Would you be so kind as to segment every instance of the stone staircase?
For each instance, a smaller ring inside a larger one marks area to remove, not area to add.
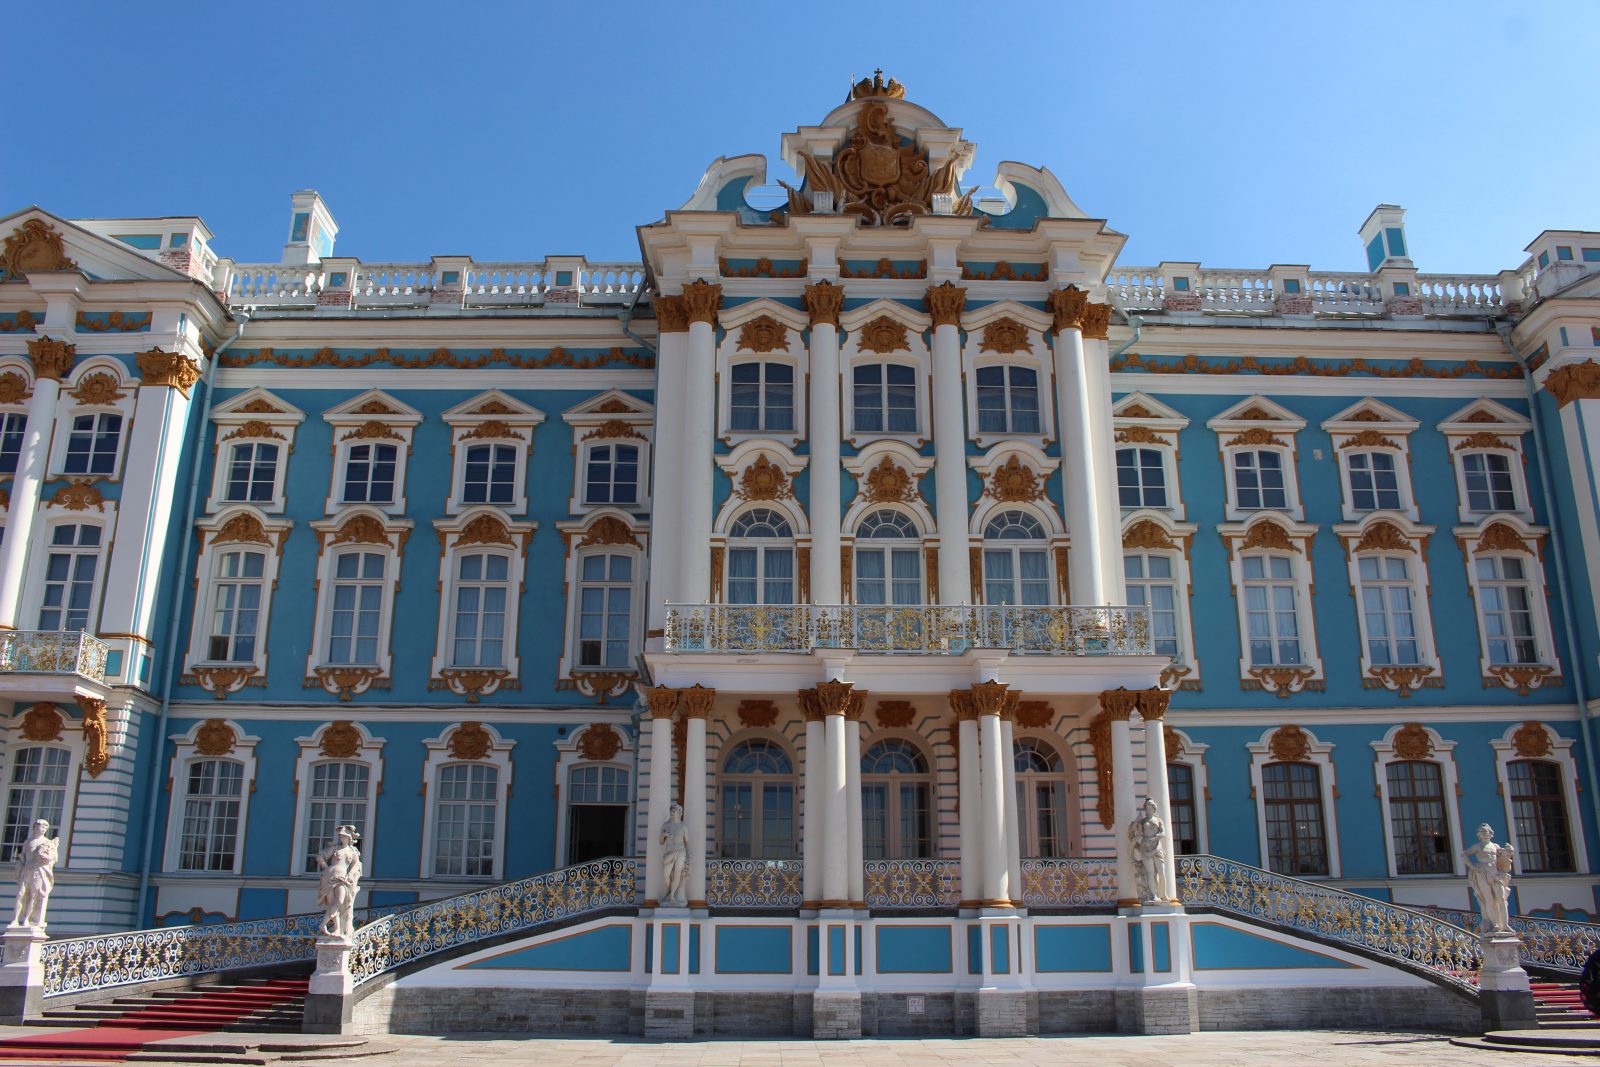
[[[1451,1044],[1488,1051],[1538,1053],[1600,1059],[1600,1020],[1584,1006],[1575,983],[1534,979],[1532,986],[1539,1029],[1492,1032],[1481,1036],[1455,1038]]]
[[[300,1033],[308,978],[284,976],[229,983],[211,981],[189,989],[160,990],[43,1012],[39,1018],[29,1020],[30,1025],[58,1027],[76,1025],[123,1028],[242,1033]]]

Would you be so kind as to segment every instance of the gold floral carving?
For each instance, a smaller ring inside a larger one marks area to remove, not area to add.
[[[1514,450],[1515,446],[1504,438],[1490,431],[1477,431],[1459,440],[1455,446],[1453,451],[1463,451],[1471,449],[1491,449]]]
[[[235,410],[239,413],[246,414],[285,414],[284,410],[262,397],[257,397]]]
[[[1404,725],[1397,731],[1393,739],[1394,752],[1398,758],[1409,761],[1426,760],[1433,754],[1434,746],[1426,728],[1420,723],[1412,722]]]
[[[665,686],[644,687],[643,692],[652,719],[670,719],[675,715],[679,700],[677,689]]]
[[[1137,705],[1141,716],[1147,723],[1152,721],[1163,720],[1170,703],[1171,691],[1161,688],[1152,688],[1138,691]]]
[[[1460,421],[1472,424],[1497,424],[1502,421],[1491,411],[1485,409],[1481,409],[1471,413]]]
[[[1402,446],[1376,429],[1364,429],[1340,441],[1338,449],[1379,447],[1399,450]]]
[[[48,337],[29,339],[26,343],[29,357],[34,366],[36,378],[45,379],[61,380],[68,374],[75,355],[76,348],[74,344]]]
[[[71,482],[57,490],[50,501],[50,505],[72,511],[85,511],[91,508],[97,511],[104,511],[104,500],[100,491],[92,484],[85,482]]]
[[[712,707],[717,693],[715,689],[698,684],[680,690],[680,697],[683,716],[690,719],[696,718],[703,719],[707,718]]]
[[[346,521],[338,530],[333,533],[329,544],[334,545],[349,543],[368,543],[389,546],[391,542],[382,522],[373,516],[365,515],[355,515]]]
[[[584,536],[577,542],[577,547],[582,548],[598,545],[627,545],[637,548],[642,547],[637,537],[624,521],[613,515],[603,515],[584,531]]]
[[[584,441],[598,439],[605,440],[630,438],[644,440],[644,435],[640,433],[630,424],[620,419],[610,419],[600,424],[582,437]]]
[[[931,318],[933,327],[948,325],[959,328],[961,324],[961,316],[966,300],[966,289],[955,286],[952,282],[947,281],[937,286],[931,286],[926,289],[924,299],[925,307]]]
[[[1054,711],[1047,701],[1020,701],[1017,706],[1015,717],[1016,724],[1021,727],[1031,729],[1047,729],[1054,719]]]
[[[261,520],[250,512],[240,512],[223,525],[213,536],[212,543],[239,542],[269,544],[270,538]]]
[[[682,296],[689,323],[701,322],[715,324],[716,314],[721,302],[722,286],[698,280],[684,286]]]
[[[198,729],[195,736],[195,748],[199,754],[209,756],[220,756],[232,753],[237,743],[237,735],[231,724],[222,719],[212,718],[206,720]]]
[[[1234,415],[1235,419],[1243,421],[1279,421],[1276,415],[1261,406],[1252,406]]]
[[[976,721],[978,717],[978,708],[968,690],[951,690],[948,695],[948,700],[954,716],[958,722],[971,721]]]
[[[575,689],[587,697],[593,697],[596,704],[610,704],[612,697],[620,697],[639,676],[639,671],[574,671],[570,676],[556,679],[557,690]]]
[[[1007,354],[1019,351],[1033,351],[1027,327],[1013,319],[1008,317],[993,321],[985,325],[981,338],[979,347],[980,351]]]
[[[361,415],[392,415],[399,414],[398,410],[377,397],[370,399],[354,410],[352,414]]]
[[[963,262],[961,276],[963,280],[1038,282],[1047,280],[1048,270],[1044,264],[1040,264],[1036,270],[1032,271],[1023,270],[1019,272],[1009,261],[1001,260],[995,263],[992,269],[987,271],[976,270]]]
[[[1386,665],[1369,668],[1369,678],[1363,680],[1363,688],[1386,688],[1397,692],[1400,697],[1409,698],[1414,691],[1427,685],[1434,687],[1442,686],[1442,679],[1438,678],[1433,667],[1425,665]]]
[[[1542,664],[1525,664],[1521,665],[1503,664],[1488,667],[1482,684],[1486,688],[1502,686],[1516,691],[1519,696],[1529,696],[1534,689],[1562,684],[1561,676],[1555,674],[1555,666]]]
[[[579,740],[578,750],[583,759],[598,762],[610,761],[622,748],[622,737],[609,723],[594,723],[587,726]]]
[[[1251,446],[1283,446],[1287,443],[1271,430],[1265,427],[1251,427],[1223,443],[1225,447],[1230,447],[1242,445]]]
[[[1089,738],[1091,753],[1094,761],[1097,786],[1097,811],[1102,827],[1109,829],[1115,822],[1114,769],[1111,754],[1111,714],[1103,709],[1090,721]]]
[[[853,683],[830,680],[817,683],[813,690],[824,715],[843,715],[848,712],[854,688]]]
[[[117,378],[110,373],[102,371],[85,375],[79,382],[76,388],[69,393],[79,404],[94,406],[109,405],[126,398],[126,394],[119,390]]]
[[[25,714],[22,728],[23,738],[35,742],[45,742],[61,740],[63,725],[62,716],[52,704],[40,703],[32,706]]]
[[[1266,521],[1252,525],[1243,538],[1239,546],[1240,551],[1262,548],[1300,553],[1300,547],[1282,526],[1274,522]]]
[[[214,700],[224,701],[233,693],[247,686],[265,687],[266,679],[260,675],[259,669],[253,665],[239,666],[201,666],[193,668],[179,680],[182,684],[198,686],[210,692]]]
[[[741,327],[736,344],[737,349],[761,353],[788,349],[788,327],[769,315],[761,315],[744,323]]]
[[[1382,422],[1386,421],[1382,415],[1370,409],[1363,409],[1352,414],[1347,417],[1347,421],[1358,422]]]
[[[517,413],[517,409],[498,398],[490,398],[469,413],[475,415],[513,415]]]
[[[1117,721],[1127,721],[1138,707],[1139,691],[1120,687],[1118,689],[1102,691],[1099,695],[1099,702],[1102,710],[1111,719]]]
[[[66,256],[63,238],[59,232],[40,219],[31,219],[24,222],[7,237],[0,252],[0,269],[14,278],[32,272],[49,272],[78,270],[77,265]]]
[[[1387,522],[1378,522],[1369,527],[1363,534],[1359,542],[1354,545],[1353,551],[1357,553],[1367,551],[1389,551],[1393,552],[1408,551],[1412,549],[1412,544],[1396,526]]]
[[[1084,339],[1107,340],[1112,308],[1110,303],[1091,303],[1086,304],[1081,321],[1081,327]]]
[[[736,711],[737,720],[744,728],[770,728],[777,722],[778,710],[774,701],[765,699],[747,699],[740,702]]]
[[[1136,425],[1117,430],[1115,437],[1116,443],[1146,443],[1160,445],[1167,445],[1172,444],[1168,437],[1148,427]]]
[[[744,500],[774,500],[792,497],[792,488],[788,476],[781,466],[768,460],[765,454],[761,454],[743,471],[735,492]]]
[[[882,72],[879,68],[870,79],[864,78],[852,86],[846,101],[877,97],[902,100],[905,96],[905,87],[892,77],[886,83],[882,77]]]
[[[33,331],[39,323],[33,312],[27,309],[23,309],[16,312],[14,317],[8,321],[0,321],[0,333],[7,333],[29,331]]]
[[[1069,566],[1069,555],[1067,547],[1063,545],[1053,546],[1058,590],[1058,604],[1071,604]]]
[[[381,668],[369,667],[320,667],[314,669],[311,675],[303,679],[303,688],[319,687],[330,693],[337,694],[339,701],[348,701],[372,688],[389,689],[390,679],[384,676]]]
[[[836,285],[824,279],[813,284],[808,284],[804,291],[804,303],[813,327],[823,324],[838,325],[845,294],[842,286]]]
[[[462,440],[477,439],[510,439],[523,440],[522,435],[518,433],[504,420],[496,419],[489,419],[478,425],[462,435]]]
[[[191,358],[180,353],[167,352],[157,348],[137,354],[136,361],[144,385],[172,387],[187,395],[192,387],[198,382],[201,376],[199,365]]]
[[[463,721],[451,732],[448,744],[448,752],[451,758],[465,760],[480,760],[488,755],[492,747],[493,739],[482,723],[475,721]]]
[[[1269,691],[1281,699],[1287,699],[1292,693],[1304,690],[1321,691],[1325,690],[1325,682],[1315,679],[1315,668],[1308,666],[1268,666],[1252,668],[1247,672],[1248,678],[1241,681],[1241,689],[1259,689]]]
[[[878,702],[875,711],[875,717],[879,726],[886,729],[903,729],[910,726],[915,716],[915,708],[912,702],[903,700],[885,700]]]
[[[808,260],[802,259],[796,264],[787,267],[779,268],[770,257],[759,257],[752,266],[733,267],[727,257],[719,257],[719,273],[726,277],[749,278],[800,278],[806,275],[808,268]]]
[[[659,333],[687,332],[689,323],[687,308],[682,298],[678,296],[656,296],[653,302]]]
[[[1576,400],[1600,398],[1600,363],[1590,360],[1579,363],[1571,363],[1552,371],[1545,380],[1544,386],[1556,399],[1559,407],[1563,407]]]
[[[249,420],[237,427],[232,431],[221,438],[223,442],[239,439],[263,439],[286,440],[286,436],[279,432],[266,422],[261,420]]]
[[[906,324],[885,316],[879,316],[861,328],[858,335],[858,346],[861,350],[879,353],[889,353],[909,349],[909,337]]]
[[[1045,497],[1045,488],[1040,478],[1031,468],[1023,464],[1019,456],[1013,454],[1005,463],[993,472],[983,494],[1002,502],[1036,501]]]
[[[84,767],[92,778],[97,778],[109,765],[109,731],[106,713],[106,699],[79,695],[77,699],[82,715],[81,727],[85,744]]]
[[[927,278],[927,260],[919,261],[909,267],[897,269],[894,265],[894,261],[887,257],[881,257],[871,267],[853,268],[846,263],[841,263],[840,274],[843,279],[875,279],[916,280]]]
[[[890,456],[886,455],[865,477],[862,495],[867,501],[875,503],[910,502],[917,499],[918,493],[915,479]]]
[[[1342,363],[1318,363],[1305,356],[1294,357],[1286,362],[1264,362],[1252,356],[1226,361],[1209,360],[1195,355],[1187,355],[1172,363],[1148,362],[1139,353],[1128,353],[1110,361],[1109,369],[1113,372],[1136,370],[1159,374],[1195,374],[1218,375],[1248,374],[1335,377],[1363,375],[1389,379],[1406,379],[1415,378],[1452,380],[1475,376],[1499,380],[1517,379],[1521,377],[1520,369],[1485,366],[1472,359],[1457,367],[1431,367],[1422,358],[1415,358],[1397,367],[1372,364],[1360,357]]]
[[[1285,724],[1277,729],[1268,739],[1268,749],[1273,760],[1281,762],[1298,762],[1307,760],[1310,755],[1310,737],[1299,725]]]
[[[796,691],[797,701],[803,717],[808,722],[822,722],[825,717],[821,704],[815,689],[804,689]]]
[[[1087,293],[1070,284],[1066,289],[1055,290],[1048,294],[1047,306],[1053,316],[1053,330],[1058,334],[1068,329],[1080,329],[1087,301]]]
[[[330,723],[322,732],[319,744],[321,754],[331,758],[347,759],[356,756],[361,747],[362,737],[358,728],[349,720],[337,720]]]
[[[1125,549],[1150,550],[1174,549],[1178,547],[1169,534],[1157,523],[1148,519],[1137,522],[1122,534],[1122,544]]]
[[[1547,756],[1553,751],[1547,730],[1542,723],[1536,720],[1529,720],[1520,725],[1514,732],[1511,739],[1515,751],[1520,758],[1539,758]]]
[[[853,722],[860,722],[864,716],[868,693],[863,690],[858,690],[851,693],[846,705],[845,712],[846,719]]]
[[[385,423],[374,420],[369,420],[360,426],[349,431],[340,438],[341,441],[360,440],[391,440],[404,441],[404,437],[391,426]]]
[[[1141,403],[1133,403],[1116,412],[1116,416],[1122,418],[1142,418],[1149,419],[1157,417],[1156,413]]]
[[[957,158],[950,159],[937,170],[931,172],[927,152],[911,141],[903,140],[884,105],[870,103],[861,110],[858,124],[847,145],[828,161],[801,150],[799,154],[806,191],[831,194],[839,214],[854,215],[870,226],[905,225],[913,216],[931,214],[934,195],[953,195],[957,190]],[[810,213],[813,201],[789,186],[789,214]],[[971,214],[970,200],[964,198],[964,205],[955,205],[954,214]]]
[[[503,520],[493,514],[480,514],[468,522],[456,536],[454,543],[455,547],[478,544],[494,544],[513,545],[514,541],[507,525]],[[387,536],[383,535],[382,540],[387,544]]]
[[[845,603],[850,603],[853,597],[853,547],[849,545],[842,545],[840,549],[840,569],[842,597]]]
[[[1169,725],[1164,724],[1162,732],[1166,759],[1168,763],[1174,762],[1182,759],[1185,753],[1186,747],[1180,734]]]
[[[26,380],[20,373],[13,371],[0,372],[0,404],[10,405],[21,403],[32,396]]]
[[[1496,522],[1487,527],[1479,538],[1476,547],[1476,551],[1498,551],[1521,552],[1527,551],[1527,545],[1521,534],[1508,524],[1503,522]]]

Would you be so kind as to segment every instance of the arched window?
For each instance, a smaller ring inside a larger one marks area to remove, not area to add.
[[[1063,761],[1058,752],[1044,741],[1031,738],[1020,738],[1013,742],[1021,835],[1020,846],[1025,857],[1060,857],[1068,854],[1067,825],[1067,787]]]
[[[1514,838],[1522,871],[1530,873],[1575,871],[1574,853],[1561,766],[1554,761],[1526,759],[1509,761],[1507,768],[1514,822]]]
[[[854,551],[855,569],[854,589],[856,603],[864,605],[913,605],[923,603],[923,574],[920,536],[913,522],[903,513],[881,508],[866,515],[857,526]]]
[[[765,739],[753,739],[736,745],[724,761],[719,779],[719,810],[718,851],[721,858],[788,859],[795,855],[795,786],[793,765],[788,755],[776,742]]]
[[[1198,822],[1194,766],[1187,763],[1168,762],[1167,771],[1174,847],[1177,854],[1195,854],[1199,852],[1198,835]]]
[[[1329,873],[1327,842],[1319,767],[1312,762],[1269,762],[1262,767],[1266,832],[1268,849],[1268,869],[1276,873],[1294,876],[1325,875]]]
[[[587,764],[574,767],[569,775],[568,801],[567,864],[573,865],[624,854],[626,849],[627,819],[629,808],[629,772],[623,767],[600,764]]]
[[[28,746],[13,750],[12,756],[3,836],[0,840],[0,862],[10,863],[16,860],[24,843],[31,836],[32,824],[39,819],[48,820],[54,833],[61,833],[71,757],[67,748]]]
[[[235,869],[243,789],[243,765],[235,760],[197,759],[188,763],[183,805],[178,867],[186,871],[231,871]]]
[[[795,553],[791,526],[781,514],[771,509],[755,508],[738,517],[730,529],[727,559],[726,597],[729,604],[787,605],[795,603]]]
[[[368,805],[371,768],[367,763],[355,761],[325,761],[311,765],[305,841],[304,870],[309,873],[317,871],[316,855],[335,839],[337,826],[352,825],[362,837],[357,846],[365,851],[370,833]]]
[[[440,766],[435,794],[432,871],[435,876],[453,877],[489,877],[495,873],[499,794],[497,767],[484,763],[456,763]]]
[[[991,605],[1046,605],[1050,603],[1049,562],[1045,531],[1040,522],[1025,511],[1013,510],[1000,513],[989,522],[985,530],[983,556],[984,602]]]
[[[1397,760],[1387,764],[1386,771],[1392,844],[1397,874],[1450,874],[1454,866],[1446,810],[1442,767],[1435,761]]]
[[[864,859],[931,859],[933,847],[932,779],[927,759],[911,742],[901,739],[887,739],[874,744],[863,754],[861,772]]]

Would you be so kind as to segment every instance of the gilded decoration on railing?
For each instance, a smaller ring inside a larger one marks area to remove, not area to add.
[[[870,860],[865,863],[865,896],[868,907],[887,909],[956,907],[960,900],[960,865],[958,860],[927,859],[917,860]]]
[[[770,315],[761,315],[742,324],[736,343],[736,349],[762,353],[780,350],[787,350],[789,328]]]
[[[966,263],[962,264],[961,276],[963,280],[1037,282],[1048,281],[1048,268],[1046,264],[1038,264],[1035,270],[1018,270],[1007,260],[996,261],[990,271],[976,270]]]
[[[714,325],[716,321],[716,315],[721,303],[722,286],[699,279],[684,286],[682,296],[689,323],[706,323]]]
[[[743,728],[770,728],[777,722],[778,710],[775,701],[764,699],[747,699],[740,702],[736,710],[736,717]]]
[[[1299,375],[1318,377],[1341,377],[1353,375],[1369,375],[1380,378],[1404,379],[1415,378],[1451,380],[1477,376],[1497,380],[1519,379],[1522,375],[1518,367],[1498,368],[1470,360],[1457,367],[1432,367],[1420,358],[1414,358],[1397,367],[1375,365],[1360,357],[1337,363],[1315,362],[1303,356],[1280,362],[1264,361],[1248,356],[1235,360],[1218,361],[1192,355],[1176,357],[1173,363],[1147,362],[1147,358],[1137,353],[1128,353],[1110,360],[1111,372],[1138,371],[1161,374],[1189,374],[1230,375],[1234,374]],[[1148,359],[1164,359],[1164,356],[1153,356]]]
[[[803,860],[714,859],[707,862],[706,879],[707,902],[709,906],[735,908],[797,908],[803,903],[802,886]]]
[[[247,686],[266,687],[266,679],[254,664],[242,666],[194,666],[180,679],[181,684],[199,687],[211,693],[213,700],[226,700],[233,693]]]
[[[151,312],[137,313],[125,313],[119,310],[113,310],[106,314],[104,319],[90,318],[88,313],[80,311],[76,315],[74,328],[81,331],[102,332],[138,332],[150,326],[153,316]]]
[[[787,279],[800,278],[806,276],[809,264],[807,259],[802,259],[793,265],[780,268],[776,266],[772,259],[765,257],[757,258],[752,266],[733,267],[727,257],[719,257],[719,273],[724,277],[747,278],[772,278]]]
[[[840,277],[847,279],[873,279],[918,280],[926,278],[928,265],[927,260],[922,260],[904,268],[895,268],[893,260],[887,257],[881,257],[869,268],[853,268],[843,261],[840,266]]]
[[[109,649],[105,643],[83,631],[28,631],[0,630],[0,672],[75,674],[97,681],[104,681],[106,659]]]
[[[319,744],[319,752],[328,758],[345,759],[355,757],[361,748],[362,738],[360,730],[349,720],[335,720],[327,725],[322,732]]]
[[[94,372],[84,376],[73,390],[68,393],[78,404],[92,406],[102,406],[109,405],[126,398],[126,393],[120,391],[118,381],[115,376],[108,372]]]
[[[659,333],[671,333],[686,332],[688,328],[688,310],[681,296],[656,296],[652,302],[657,320]]]
[[[32,706],[25,714],[21,732],[26,740],[40,743],[60,740],[62,736],[63,720],[58,710],[52,704],[40,703]]]
[[[1540,758],[1548,756],[1552,750],[1552,746],[1547,729],[1539,720],[1528,720],[1522,724],[1513,732],[1511,740],[1516,754],[1521,758]]]
[[[7,405],[19,404],[31,398],[32,394],[25,379],[20,373],[13,371],[0,372],[0,404]]]
[[[0,270],[13,278],[33,272],[77,271],[78,265],[66,255],[64,242],[61,233],[40,219],[28,219],[6,237],[0,253]]]
[[[836,285],[825,279],[806,286],[804,290],[804,302],[812,327],[824,324],[838,325],[845,294],[842,286]]]
[[[966,301],[966,289],[955,286],[952,282],[947,281],[939,285],[927,287],[923,301],[935,329],[941,326],[953,326],[959,329],[961,325],[961,317]]]
[[[879,726],[888,729],[903,729],[910,726],[915,717],[915,706],[908,700],[884,700],[877,703],[874,715]]]
[[[994,470],[982,494],[1001,502],[1035,501],[1045,498],[1045,487],[1043,482],[1031,468],[1023,463],[1018,455],[1014,454],[1004,464]]]
[[[1560,408],[1578,400],[1600,398],[1600,363],[1591,360],[1568,364],[1551,372],[1544,381],[1544,388],[1554,396]]]
[[[887,316],[879,316],[863,326],[858,333],[857,338],[858,347],[862,350],[883,354],[909,349],[909,334],[905,324]]]
[[[788,475],[780,465],[771,461],[764,453],[757,455],[756,460],[744,469],[734,491],[742,500],[772,500],[793,498],[792,486]]]
[[[73,481],[59,488],[48,501],[50,506],[72,511],[86,511],[92,508],[96,511],[104,512],[104,499],[102,493],[94,484],[84,481]]]
[[[75,344],[48,337],[41,337],[27,340],[26,344],[29,358],[34,367],[36,379],[51,379],[59,381],[65,378],[69,372],[75,356]]]
[[[172,387],[177,389],[186,396],[201,377],[200,367],[193,359],[180,353],[168,352],[156,348],[137,354],[136,362],[143,384],[150,386]]]
[[[892,456],[885,455],[879,463],[867,473],[860,493],[868,502],[877,503],[912,502],[919,497],[915,478],[896,462]]]
[[[237,734],[233,726],[224,719],[212,718],[204,721],[197,730],[195,736],[195,749],[198,754],[208,756],[224,756],[232,753],[237,743]]]
[[[438,900],[375,919],[356,931],[350,965],[355,984],[360,985],[405,964],[451,948],[487,938],[523,932],[548,923],[609,908],[630,907],[636,903],[636,872],[634,859],[603,859],[454,897]]]
[[[1011,318],[1001,318],[985,325],[980,341],[979,348],[980,352],[995,352],[1001,354],[1006,354],[1022,351],[1032,352],[1032,345],[1027,327]]]
[[[644,369],[655,368],[655,356],[628,351],[618,347],[590,356],[575,356],[563,347],[558,346],[543,354],[518,354],[497,347],[486,352],[472,350],[458,352],[442,347],[424,354],[412,356],[382,348],[362,353],[338,351],[325,347],[309,355],[299,356],[276,352],[270,348],[241,352],[226,352],[219,357],[219,366],[236,369],[262,364],[291,368],[338,368],[347,369],[386,366],[402,369],[433,367],[472,369],[499,366],[520,369],[541,369],[555,367],[578,369],[596,369],[617,363]]]
[[[1022,863],[1022,903],[1030,907],[1097,907],[1114,906],[1118,898],[1116,883],[1116,864],[1114,859],[1084,858],[1023,858]]]
[[[106,713],[106,699],[78,695],[76,699],[82,713],[81,727],[85,744],[84,768],[92,778],[97,778],[109,765],[109,731]]]

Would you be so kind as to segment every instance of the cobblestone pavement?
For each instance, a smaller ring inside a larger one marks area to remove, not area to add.
[[[793,1040],[648,1043],[633,1039],[507,1039],[501,1035],[437,1037],[394,1036],[381,1039],[399,1046],[398,1052],[370,1061],[374,1067],[445,1067],[451,1065],[622,1067],[731,1067],[736,1064],[769,1067],[923,1067],[946,1064],[1042,1065],[1079,1064],[1103,1067],[1291,1067],[1298,1065],[1420,1067],[1527,1067],[1596,1062],[1578,1057],[1477,1051],[1456,1047],[1437,1037],[1412,1033],[1306,1031],[1302,1032],[1210,1032],[1177,1037],[1098,1036],[1058,1036],[1018,1039],[919,1039],[816,1042]]]

